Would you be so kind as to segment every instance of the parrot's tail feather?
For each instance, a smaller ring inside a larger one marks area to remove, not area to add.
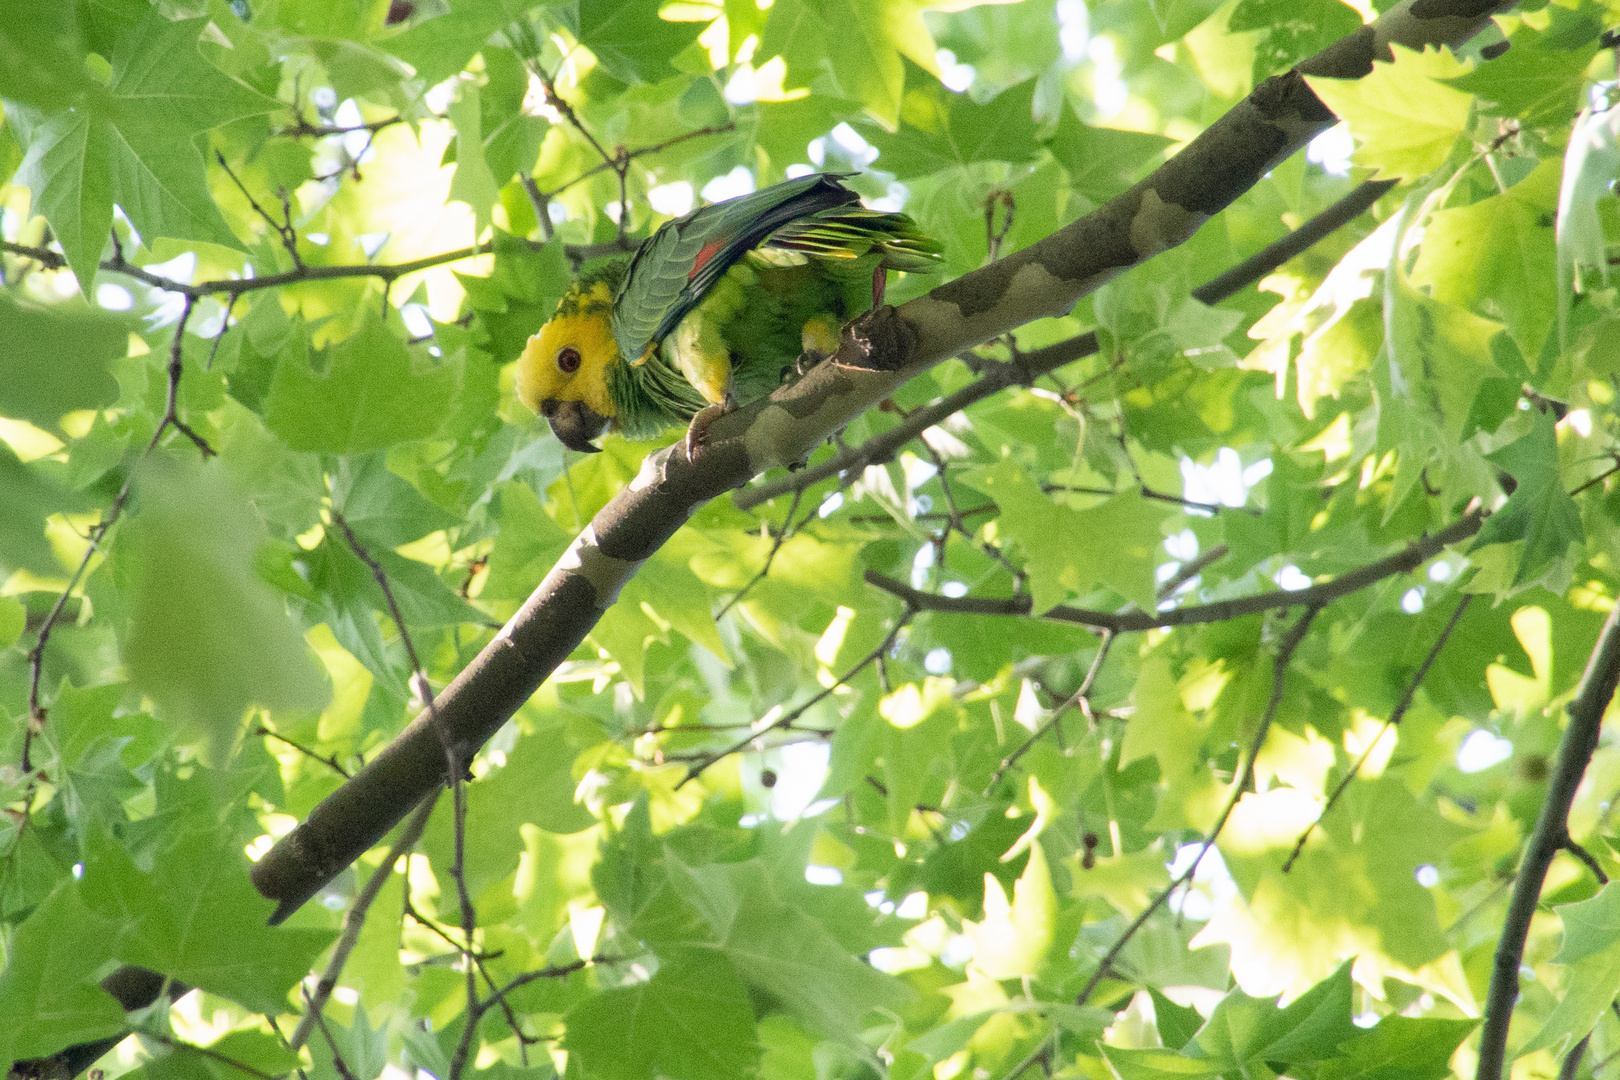
[[[766,246],[795,251],[821,258],[834,259],[856,259],[872,253],[880,254],[882,268],[926,273],[939,266],[941,245],[923,233],[912,219],[902,214],[876,211],[853,205],[832,208],[778,229],[766,240]]]

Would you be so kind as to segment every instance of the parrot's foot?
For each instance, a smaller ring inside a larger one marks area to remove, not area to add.
[[[692,417],[685,440],[685,449],[689,463],[695,463],[697,454],[706,441],[707,431],[712,423],[736,408],[736,400],[731,392],[727,391],[721,402],[708,405]]]
[[[893,306],[885,305],[872,310],[844,327],[840,346],[833,360],[839,367],[875,371],[896,371],[909,364],[918,341],[917,331]]]

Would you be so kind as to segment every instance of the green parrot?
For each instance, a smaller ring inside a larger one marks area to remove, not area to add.
[[[817,358],[836,352],[842,324],[880,301],[887,270],[926,271],[936,268],[941,248],[904,215],[867,210],[835,174],[811,174],[705,207],[665,224],[632,255],[590,267],[572,284],[551,320],[529,339],[518,361],[515,390],[525,405],[545,418],[562,444],[577,451],[596,452],[592,440],[611,428],[633,438],[646,437],[674,424],[694,421],[687,450],[700,443],[704,420],[772,391],[803,353]]]

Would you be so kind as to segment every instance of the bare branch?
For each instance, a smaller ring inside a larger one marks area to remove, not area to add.
[[[1568,836],[1567,821],[1574,796],[1598,742],[1602,719],[1620,681],[1620,605],[1609,613],[1575,696],[1567,710],[1569,720],[1535,829],[1529,837],[1497,946],[1481,1035],[1476,1080],[1501,1080],[1506,1062],[1506,1047],[1509,1024],[1519,992],[1520,967],[1531,920],[1536,911],[1547,870]]]
[[[1120,633],[1221,621],[1271,610],[1300,606],[1319,607],[1389,577],[1415,569],[1449,545],[1468,538],[1479,530],[1487,514],[1478,508],[1442,530],[1414,541],[1400,552],[1337,577],[1331,581],[1292,591],[1283,591],[1156,612],[1127,611],[1122,613],[1058,606],[1041,614],[1042,618]],[[1028,596],[1015,596],[1001,599],[973,597],[951,598],[918,590],[875,571],[867,570],[865,580],[922,611],[1015,616],[1030,616],[1033,604]]]

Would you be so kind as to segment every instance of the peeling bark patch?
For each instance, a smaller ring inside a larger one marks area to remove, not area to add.
[[[918,337],[916,329],[900,316],[892,305],[883,305],[846,324],[843,330],[840,348],[832,360],[838,367],[871,371],[895,371],[905,367],[915,349]]]
[[[1163,201],[1155,190],[1145,192],[1130,227],[1132,245],[1143,259],[1183,243],[1207,219],[1206,215],[1196,213],[1176,204]]]

